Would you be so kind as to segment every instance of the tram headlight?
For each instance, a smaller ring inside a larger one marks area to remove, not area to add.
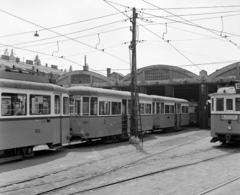
[[[229,126],[226,128],[230,131],[233,129],[231,128],[233,127]]]

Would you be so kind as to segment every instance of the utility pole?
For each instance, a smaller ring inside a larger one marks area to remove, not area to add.
[[[132,64],[131,71],[131,112],[130,131],[130,137],[131,135],[129,142],[132,143],[138,143],[138,121],[138,113],[139,109],[138,100],[137,81],[137,76],[136,72],[137,68],[136,57],[136,19],[137,17],[136,8],[133,8],[133,15],[131,20],[132,26],[131,30],[132,32],[132,39],[131,44],[129,47],[131,51],[132,49],[132,61],[131,66]]]

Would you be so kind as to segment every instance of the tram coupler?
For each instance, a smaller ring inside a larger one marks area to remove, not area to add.
[[[217,142],[218,140],[219,142],[219,139],[215,137],[213,137],[210,142],[213,143]]]

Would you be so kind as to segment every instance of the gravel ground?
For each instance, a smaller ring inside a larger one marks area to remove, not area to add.
[[[173,133],[156,132],[152,134],[147,134],[144,140],[144,145],[132,145],[127,142],[122,142],[111,144],[103,144],[96,142],[91,145],[81,144],[69,145],[58,151],[42,150],[35,152],[35,157],[28,160],[18,161],[0,165],[0,194],[27,194],[31,195],[46,191],[58,187],[76,182],[79,182],[75,185],[50,194],[64,194],[76,193],[87,190],[84,194],[112,194],[121,195],[126,194],[130,195],[147,194],[159,194],[194,195],[234,178],[240,175],[240,147],[236,145],[221,146],[219,143],[210,143],[210,130],[189,129]],[[102,188],[90,190],[89,189],[104,185],[108,185],[124,180],[128,181]],[[189,164],[189,166],[175,168],[173,167]],[[236,181],[230,185],[235,184],[239,186],[240,182]],[[226,186],[221,189],[227,191],[228,187]],[[140,177],[137,179],[129,180],[134,177]],[[151,175],[146,175],[150,173],[156,173]],[[211,194],[219,194],[215,192]]]

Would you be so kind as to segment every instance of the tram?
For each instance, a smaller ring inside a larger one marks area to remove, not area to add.
[[[189,103],[187,100],[176,98],[160,96],[157,96],[151,95],[153,103],[153,128],[152,132],[156,129],[161,129],[164,131],[180,130],[184,126],[188,125],[189,123]]]
[[[76,86],[68,88],[70,96],[70,112],[71,116],[70,119],[71,133],[72,139],[77,138],[88,141],[89,142],[93,139],[100,138],[104,141],[114,141],[120,139],[128,138],[130,134],[130,123],[131,101],[131,93],[129,92],[105,89],[81,86]],[[152,99],[150,96],[143,94],[139,94],[139,99],[141,116],[142,130],[143,131],[151,130],[153,121],[152,114]]]
[[[224,144],[228,142],[239,142],[240,140],[240,130],[239,132],[240,126],[240,82],[238,81],[231,81],[227,86],[219,88],[216,93],[212,94],[209,95],[211,99],[211,135],[212,137],[211,142],[216,142],[218,141]]]
[[[28,74],[21,74],[13,72],[0,71],[0,102],[1,106],[0,125],[0,162],[6,162],[6,161],[19,159],[33,155],[33,147],[39,145],[45,144],[52,148],[56,147],[68,142],[70,138],[69,115],[69,97],[67,89],[48,83],[48,79],[46,78]]]

